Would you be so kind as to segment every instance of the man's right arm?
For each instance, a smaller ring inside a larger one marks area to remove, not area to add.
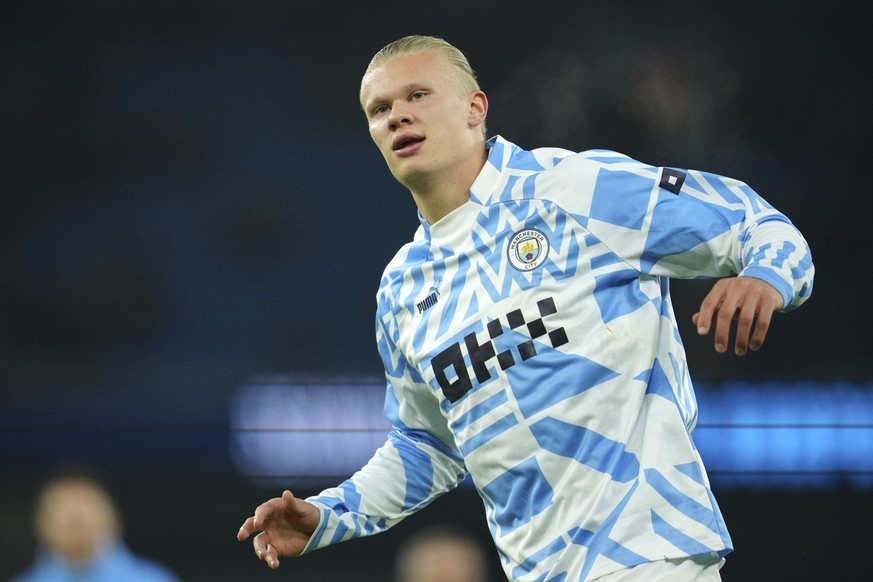
[[[398,333],[390,291],[390,277],[385,277],[380,291],[376,327],[377,345],[386,370],[387,388],[384,408],[386,417],[393,427],[385,443],[364,467],[343,483],[304,500],[296,499],[288,492],[260,506],[253,517],[245,522],[238,535],[242,540],[266,525],[272,526],[273,531],[257,535],[254,543],[256,553],[273,568],[278,567],[278,557],[301,555],[340,542],[381,532],[428,504],[463,481],[467,474],[462,457],[432,392],[397,345]],[[258,510],[265,516],[258,520]]]
[[[395,427],[389,434],[388,438],[364,467],[343,483],[304,500],[298,499],[286,490],[281,498],[271,499],[257,508],[253,516],[246,520],[237,536],[241,541],[260,530],[253,543],[256,554],[272,568],[278,568],[280,558],[300,555],[337,543],[382,532],[457,486],[467,475],[460,453],[435,436],[431,428],[439,429],[439,423],[446,424],[437,411],[436,427],[429,427],[422,421],[428,413],[416,414],[412,420],[406,414],[406,421],[400,420],[399,411],[408,406],[415,408],[415,403],[395,398],[395,393],[413,392],[408,388],[398,389],[389,377],[388,396],[386,400],[386,415]]]
[[[387,388],[384,408],[386,417],[394,428],[386,441],[364,468],[336,488],[329,489],[306,500],[319,508],[321,515],[320,522],[303,553],[343,541],[383,531],[457,486],[467,475],[462,456],[455,446],[445,418],[440,412],[436,398],[397,344],[396,324],[390,304],[382,295],[376,326],[377,345],[386,370]]]
[[[320,522],[302,553],[306,553],[347,540],[379,533],[426,506],[439,496],[455,488],[467,474],[461,462],[435,447],[433,442],[426,432],[394,429],[387,441],[363,468],[337,487],[326,490],[306,500],[320,510]]]

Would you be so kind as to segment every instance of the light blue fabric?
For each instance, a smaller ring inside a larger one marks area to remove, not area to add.
[[[124,544],[119,542],[106,548],[100,552],[93,562],[83,568],[75,568],[66,560],[56,555],[44,551],[40,551],[32,568],[15,578],[11,582],[179,582],[178,578],[165,567],[153,561],[134,555]]]
[[[751,276],[770,282],[783,296],[786,311],[800,305],[811,293],[813,269],[808,245],[788,220],[742,182],[711,174],[653,167],[608,150],[576,153],[551,147],[528,152],[499,137],[488,142],[489,158],[470,190],[470,200],[433,225],[424,224],[385,270],[377,298],[376,336],[387,379],[385,414],[396,429],[368,465],[346,483],[309,499],[322,509],[322,522],[306,551],[386,529],[471,476],[485,504],[487,518],[508,577],[518,581],[591,579],[641,563],[713,552],[724,556],[733,547],[692,438],[698,408],[669,294],[669,278]]]

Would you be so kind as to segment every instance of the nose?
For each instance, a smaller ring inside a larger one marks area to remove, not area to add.
[[[398,101],[392,105],[388,119],[390,127],[393,129],[412,123],[413,117],[409,109],[404,101]]]

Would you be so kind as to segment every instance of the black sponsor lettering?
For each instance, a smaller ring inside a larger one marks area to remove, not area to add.
[[[510,348],[496,355],[493,340],[504,333],[501,321],[497,319],[488,322],[486,326],[489,339],[480,345],[476,332],[464,336],[463,345],[457,341],[431,359],[431,364],[434,375],[445,397],[453,403],[465,395],[473,386],[467,367],[465,356],[469,359],[477,383],[481,385],[491,379],[492,375],[487,365],[488,361],[496,357],[501,369],[505,370],[517,363]],[[510,328],[521,332],[526,329],[530,337],[514,347],[522,361],[530,360],[538,354],[534,339],[546,336],[554,349],[569,342],[568,337],[563,327],[549,331],[544,322],[544,318],[557,312],[553,299],[548,297],[537,303],[539,317],[528,323],[520,309],[516,309],[505,316]],[[446,372],[451,365],[457,378],[451,382]]]

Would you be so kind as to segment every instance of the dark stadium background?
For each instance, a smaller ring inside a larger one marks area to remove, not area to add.
[[[481,506],[471,489],[456,492],[385,534],[284,563],[278,573],[269,572],[234,536],[245,515],[279,490],[258,485],[239,475],[228,454],[230,403],[246,379],[265,373],[372,376],[381,372],[373,338],[374,297],[382,267],[418,225],[410,197],[390,176],[369,137],[356,100],[360,75],[376,49],[410,32],[443,36],[468,54],[490,99],[489,129],[527,147],[610,148],[654,164],[705,169],[745,180],[792,219],[810,240],[818,273],[812,300],[798,312],[778,317],[764,349],[743,359],[717,354],[691,331],[690,316],[707,287],[699,282],[673,284],[694,378],[712,387],[729,381],[842,383],[860,391],[873,389],[870,243],[873,9],[869,2],[584,2],[458,1],[389,3],[256,0],[77,2],[12,0],[0,3],[0,527],[0,580],[29,565],[34,547],[29,515],[35,489],[56,462],[79,457],[102,467],[124,513],[131,548],[171,566],[184,580],[386,580],[394,550],[408,532],[444,519],[461,522],[488,543]],[[765,487],[715,489],[737,547],[723,573],[724,580],[858,580],[869,571],[866,551],[873,494],[838,480],[833,488]]]

